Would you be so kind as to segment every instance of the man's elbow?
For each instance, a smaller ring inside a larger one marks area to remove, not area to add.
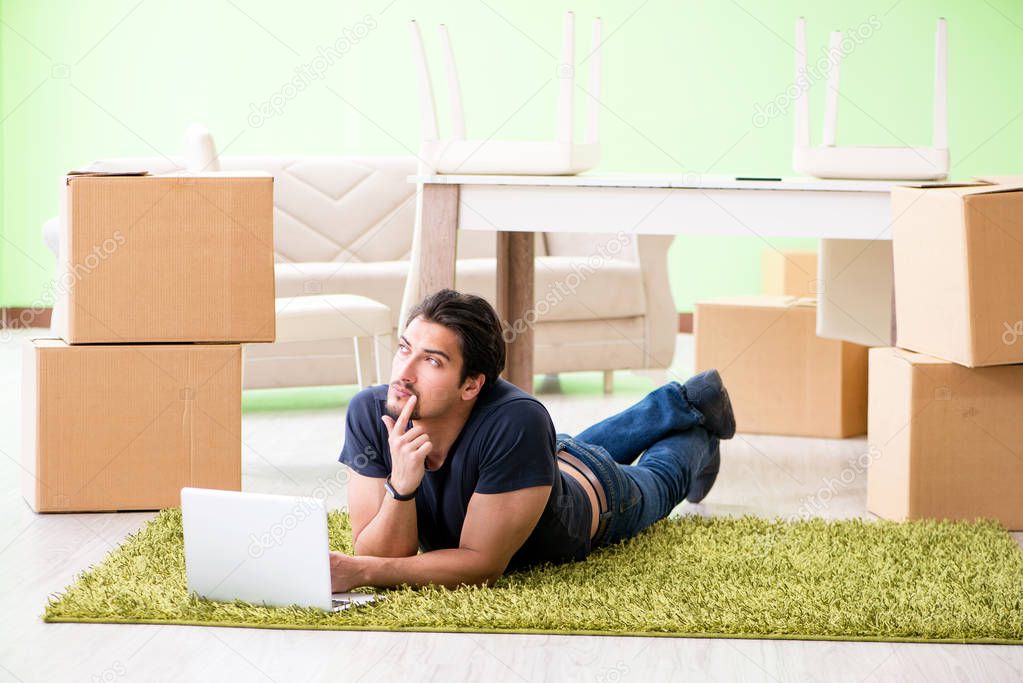
[[[490,587],[497,583],[497,582],[504,574],[503,570],[488,574],[483,580],[481,584],[485,587]]]
[[[482,563],[476,584],[485,587],[489,587],[494,585],[505,573],[508,562],[499,562],[491,561]]]
[[[353,554],[357,556],[396,557],[408,557],[415,556],[418,552],[418,545],[405,548],[379,547],[364,540],[360,543],[361,535],[353,538]]]
[[[456,589],[460,587],[480,587],[484,588],[491,587],[503,576],[503,572],[477,572],[470,575],[464,575],[458,578],[439,584],[451,589]]]

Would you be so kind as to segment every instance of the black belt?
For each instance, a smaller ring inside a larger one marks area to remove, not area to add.
[[[581,473],[590,484],[596,495],[600,507],[598,519],[598,527],[593,539],[595,541],[601,538],[605,530],[609,516],[606,514],[609,510],[604,489],[602,485],[591,469],[584,464],[579,458],[565,451],[560,451],[557,456],[559,460],[563,461]]]

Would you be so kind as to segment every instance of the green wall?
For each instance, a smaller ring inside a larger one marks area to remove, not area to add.
[[[58,179],[66,169],[99,157],[181,153],[183,133],[189,122],[205,122],[228,154],[405,154],[418,147],[419,119],[406,21],[414,16],[424,23],[428,49],[438,57],[433,24],[447,22],[461,61],[469,135],[524,139],[553,136],[554,74],[562,10],[573,8],[580,20],[578,54],[586,54],[589,16],[600,14],[606,22],[602,170],[790,176],[792,110],[755,126],[754,114],[791,84],[793,18],[807,15],[810,59],[826,44],[828,30],[870,26],[870,34],[844,61],[839,143],[926,144],[930,139],[930,98],[934,22],[938,15],[948,17],[950,41],[950,134],[955,176],[1023,172],[1023,96],[1018,84],[1023,55],[1023,3],[1013,0],[924,2],[920,0],[841,2],[599,2],[481,1],[261,2],[214,0],[101,2],[6,0],[0,4],[0,206],[0,306],[37,305],[54,268],[40,237],[40,223],[57,212]],[[672,288],[679,311],[706,295],[757,292],[762,241],[756,238],[679,237],[671,250]],[[347,35],[352,38],[343,55],[271,117],[254,127],[251,104],[266,101],[317,58],[317,50]],[[818,141],[824,87],[811,89],[813,133]],[[776,246],[813,246],[812,240],[774,240]]]

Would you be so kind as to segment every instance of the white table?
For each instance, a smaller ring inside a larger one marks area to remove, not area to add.
[[[567,232],[645,234],[685,234],[890,240],[890,192],[896,181],[825,180],[805,178],[773,179],[741,179],[719,176],[623,174],[584,174],[576,176],[511,176],[447,175],[413,176],[408,180],[417,184],[421,209],[421,252],[419,266],[419,293],[424,294],[454,285],[457,230],[497,230],[497,311],[505,323],[521,319],[533,305],[534,232]],[[533,335],[530,325],[508,342],[506,379],[531,392],[532,385]]]

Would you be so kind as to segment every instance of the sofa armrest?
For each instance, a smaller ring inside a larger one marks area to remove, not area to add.
[[[667,253],[674,239],[674,235],[636,235],[637,251],[642,274],[646,304],[645,326],[646,346],[646,368],[668,368],[671,364],[674,356],[678,326],[678,314],[672,295],[668,276]]]

